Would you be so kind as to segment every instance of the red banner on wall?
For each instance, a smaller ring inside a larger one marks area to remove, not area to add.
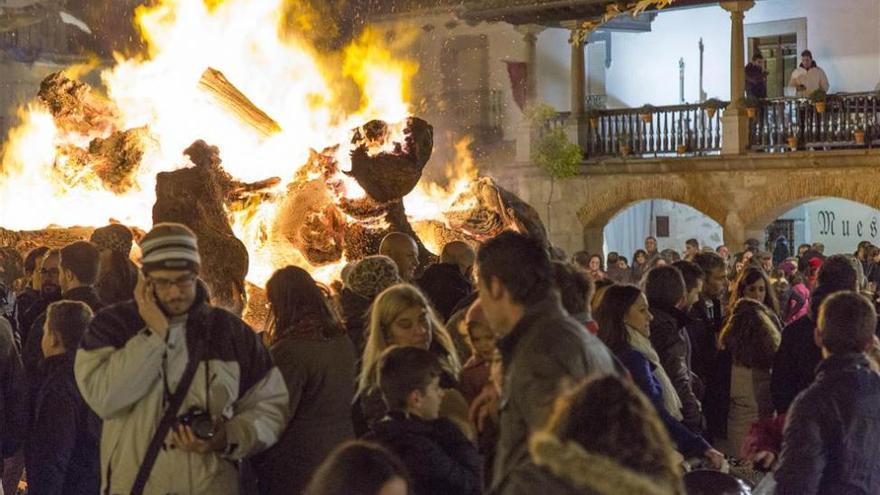
[[[528,67],[526,62],[516,62],[506,61],[511,87],[512,95],[520,110],[524,109],[526,102],[528,78]]]

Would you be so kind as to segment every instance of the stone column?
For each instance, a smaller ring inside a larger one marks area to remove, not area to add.
[[[579,34],[577,29],[573,29],[569,41],[571,48],[571,113],[572,117],[580,119],[585,113],[586,78],[585,55],[585,43],[578,40]]]
[[[522,35],[525,46],[525,61],[527,69],[526,94],[526,110],[537,101],[537,36],[546,28],[538,25],[517,25],[514,29]],[[523,117],[517,131],[516,162],[526,162],[530,161],[533,133],[529,122]]]
[[[744,109],[740,107],[738,99],[744,95],[745,87],[745,77],[744,73],[745,61],[744,46],[745,42],[743,24],[745,12],[754,6],[754,0],[722,1],[720,6],[731,13],[731,102],[722,116],[723,133],[722,154],[741,154],[747,150],[749,141],[748,130],[748,118]]]
[[[563,27],[570,29],[571,33],[569,40],[571,52],[570,85],[570,107],[571,113],[567,129],[567,133],[570,141],[585,147],[588,129],[585,120],[586,73],[585,54],[585,48],[586,44],[581,31],[581,21],[570,21],[562,23]]]
[[[526,98],[527,105],[534,103],[537,99],[537,36],[547,28],[542,26],[528,24],[530,25],[521,25],[515,26],[515,30],[523,35],[523,40],[525,44],[525,61],[527,65],[527,75]]]

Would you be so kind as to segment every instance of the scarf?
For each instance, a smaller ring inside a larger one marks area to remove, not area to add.
[[[660,385],[662,390],[664,407],[670,415],[678,421],[683,420],[683,415],[681,411],[682,403],[671,381],[660,363],[659,356],[652,346],[649,339],[639,332],[627,326],[627,330],[631,346],[637,351],[644,355],[653,366],[653,375]]]

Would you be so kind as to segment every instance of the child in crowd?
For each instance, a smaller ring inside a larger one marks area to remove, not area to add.
[[[388,415],[374,426],[371,440],[375,440],[399,456],[412,476],[416,493],[423,495],[457,494],[468,495],[481,493],[481,462],[475,447],[455,424],[438,416],[443,393],[439,383],[442,368],[437,357],[429,351],[416,347],[404,347],[394,346],[384,351],[379,364],[379,387],[389,410]]]
[[[75,495],[93,494],[100,492],[100,471],[98,437],[100,433],[100,421],[85,403],[77,387],[74,374],[74,362],[79,343],[93,316],[89,307],[81,302],[63,300],[51,304],[48,308],[45,329],[41,344],[44,356],[45,380],[41,385],[35,401],[35,411],[29,440],[25,452],[28,492],[36,494]]]
[[[490,374],[490,368],[495,349],[496,337],[489,327],[478,300],[468,310],[465,322],[468,333],[472,356],[463,367],[460,382],[460,391],[470,405],[489,382]]]

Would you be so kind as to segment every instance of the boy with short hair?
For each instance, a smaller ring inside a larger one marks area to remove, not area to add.
[[[81,339],[93,316],[91,309],[84,302],[63,300],[49,304],[41,344],[44,360],[45,380],[40,384],[35,401],[34,418],[29,439],[25,451],[26,468],[29,491],[36,494],[59,495],[94,494],[100,492],[100,468],[98,438],[101,423],[84,401],[78,389],[74,374],[75,355]]]
[[[371,438],[387,447],[399,456],[411,473],[418,495],[447,494],[453,493],[464,495],[481,493],[480,459],[475,447],[464,435],[460,429],[448,420],[438,418],[443,392],[439,384],[442,368],[437,356],[422,348],[394,346],[386,350],[381,358],[379,366],[379,386],[389,410],[387,417],[374,426]]]

